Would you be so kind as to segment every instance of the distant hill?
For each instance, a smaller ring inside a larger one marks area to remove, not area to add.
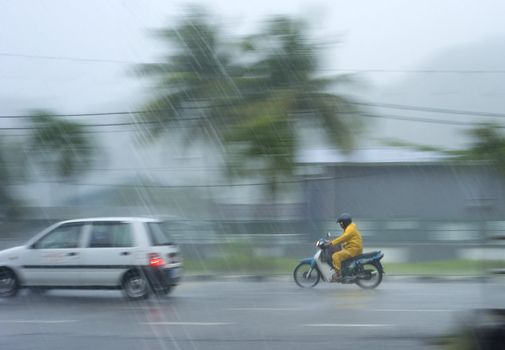
[[[440,53],[424,64],[412,68],[412,70],[431,71],[475,71],[467,73],[406,73],[403,81],[394,85],[367,91],[367,96],[362,96],[362,100],[371,102],[434,107],[451,109],[501,113],[505,114],[505,37],[492,39],[482,42],[469,44],[452,48]],[[367,120],[372,126],[369,130],[369,137],[377,140],[385,138],[392,138],[415,143],[455,148],[464,146],[468,139],[464,131],[469,128],[459,126],[449,125],[430,124],[392,120]],[[505,118],[484,118],[462,115],[457,115],[398,110],[370,107],[369,112],[397,116],[431,118],[472,123],[476,122],[493,121],[505,123]],[[483,71],[500,71],[495,73],[481,72]]]

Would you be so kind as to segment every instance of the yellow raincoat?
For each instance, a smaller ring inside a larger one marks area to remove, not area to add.
[[[332,245],[337,245],[342,244],[342,250],[335,252],[332,256],[332,260],[335,270],[340,272],[341,264],[343,261],[356,256],[362,254],[363,248],[362,237],[355,224],[351,222],[346,228],[343,234],[332,241]]]

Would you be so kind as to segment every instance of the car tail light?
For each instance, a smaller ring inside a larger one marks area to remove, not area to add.
[[[165,265],[165,261],[159,254],[155,253],[149,253],[148,256],[149,262],[149,266],[154,267],[160,267]]]
[[[168,262],[171,263],[176,263],[178,262],[177,255],[179,254],[172,252],[174,253],[170,253],[166,256],[168,256]]]

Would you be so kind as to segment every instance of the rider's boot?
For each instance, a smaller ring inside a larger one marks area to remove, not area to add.
[[[339,270],[336,270],[332,269],[332,276],[330,282],[337,282],[341,281],[342,278]]]

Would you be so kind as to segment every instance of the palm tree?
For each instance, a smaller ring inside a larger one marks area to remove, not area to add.
[[[242,115],[243,121],[226,134],[225,139],[228,151],[228,174],[232,177],[262,177],[267,179],[268,191],[274,202],[281,178],[292,176],[295,164],[296,134],[286,117],[287,108],[278,101],[265,101],[262,105],[259,100],[249,108],[242,108]]]
[[[10,182],[12,177],[10,173],[10,168],[6,159],[6,152],[8,145],[1,141],[0,146],[0,203],[2,203],[2,209],[7,208],[15,203],[14,197],[9,187]]]
[[[212,22],[212,17],[200,8],[194,7],[172,28],[168,28],[159,32],[159,37],[170,52],[161,63],[139,66],[138,72],[143,76],[153,78],[156,83],[150,99],[142,108],[145,112],[139,116],[140,124],[144,126],[142,135],[146,144],[157,140],[161,137],[183,136],[183,146],[192,146],[194,141],[201,141],[204,165],[207,169],[223,159],[225,151],[222,142],[223,134],[234,115],[234,109],[241,97],[240,92],[236,85],[236,80],[241,70],[240,66],[232,64],[232,46],[224,40],[219,26]],[[214,193],[210,184],[215,181],[206,173],[202,173],[205,177],[201,179],[207,186],[204,191],[206,196],[212,200]]]
[[[385,144],[395,147],[410,149],[423,152],[428,152],[437,153],[446,158],[446,160],[463,162],[468,161],[478,161],[485,162],[496,168],[501,175],[505,175],[505,134],[502,132],[503,126],[496,123],[481,123],[464,132],[470,137],[470,143],[465,148],[457,149],[449,149],[441,147],[412,143],[394,139],[385,140]]]
[[[282,17],[270,21],[264,31],[243,41],[242,47],[246,49],[238,55],[233,42],[224,40],[219,27],[211,23],[207,12],[194,8],[175,28],[161,31],[161,37],[172,49],[171,54],[161,63],[140,66],[139,73],[155,78],[156,84],[153,96],[144,107],[145,113],[139,116],[147,136],[153,141],[161,135],[173,132],[172,125],[182,121],[186,131],[186,140],[198,138],[210,143],[217,142],[225,146],[222,150],[228,157],[230,174],[241,177],[244,173],[267,177],[270,183],[270,192],[276,193],[280,179],[294,175],[296,150],[300,147],[300,136],[297,128],[299,123],[307,123],[319,127],[328,135],[331,143],[344,150],[350,150],[354,140],[354,133],[359,126],[357,119],[352,117],[354,109],[346,97],[329,93],[333,86],[345,80],[341,77],[335,78],[318,78],[318,49],[308,38],[305,22]]]
[[[468,133],[472,139],[472,143],[466,149],[447,152],[449,155],[456,156],[456,159],[467,161],[486,161],[491,163],[502,176],[505,175],[505,137],[502,131],[501,133],[502,126],[495,124],[483,124],[471,129]]]
[[[192,8],[189,13],[175,28],[162,30],[159,34],[161,38],[173,52],[161,63],[143,65],[139,67],[139,74],[153,77],[157,83],[153,90],[153,96],[143,108],[146,112],[139,117],[146,124],[145,132],[154,139],[170,130],[174,122],[183,121],[187,131],[186,136],[188,141],[197,138],[204,138],[208,140],[220,136],[222,128],[226,123],[236,102],[240,97],[240,93],[237,88],[233,77],[237,72],[239,68],[231,64],[231,55],[223,40],[218,26],[211,23],[209,15],[200,8]]]
[[[318,128],[328,139],[331,144],[345,151],[351,150],[355,139],[355,134],[361,127],[351,100],[341,95],[330,93],[331,89],[344,82],[349,81],[348,77],[324,78],[318,77],[318,64],[319,52],[317,47],[308,36],[306,23],[300,20],[278,17],[268,22],[264,31],[248,39],[244,46],[257,61],[247,69],[246,78],[239,80],[243,98],[238,110],[237,122],[226,135],[224,140],[233,145],[232,173],[239,175],[254,170],[271,181],[270,191],[274,197],[278,182],[282,179],[293,175],[297,150],[301,147],[301,136],[299,130],[307,126]]]
[[[68,178],[81,172],[89,165],[92,159],[95,149],[91,141],[85,134],[82,126],[78,123],[53,117],[54,113],[43,110],[32,112],[32,122],[34,130],[30,138],[30,147],[33,155],[41,165],[58,176]]]

